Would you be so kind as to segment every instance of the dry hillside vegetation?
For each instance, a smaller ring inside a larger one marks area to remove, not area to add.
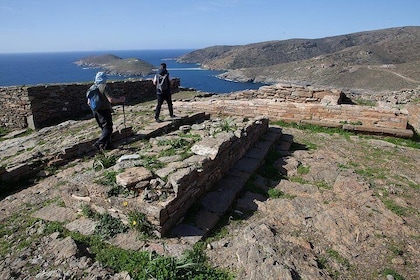
[[[420,27],[402,27],[373,31],[363,32],[317,39],[297,39],[263,42],[240,46],[218,46],[197,50],[180,58],[181,61],[199,63],[204,67],[227,71],[220,77],[241,81],[249,81],[273,83],[278,82],[286,82],[298,84],[307,84],[347,89],[362,92],[383,91],[387,92],[409,88],[416,88],[420,82]]]

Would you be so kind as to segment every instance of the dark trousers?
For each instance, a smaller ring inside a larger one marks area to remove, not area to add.
[[[171,97],[171,93],[170,91],[164,92],[160,94],[157,94],[157,104],[155,112],[155,119],[159,119],[160,111],[161,111],[161,107],[164,101],[166,101],[168,105],[169,112],[171,117],[174,115],[173,112],[173,106]]]
[[[96,144],[102,144],[105,148],[110,146],[111,144],[111,136],[113,131],[112,114],[110,109],[106,110],[102,110],[94,111],[93,113],[96,120],[98,124],[102,131],[101,135],[97,141],[96,140]]]

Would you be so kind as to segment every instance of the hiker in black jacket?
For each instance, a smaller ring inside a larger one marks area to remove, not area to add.
[[[154,76],[153,83],[156,87],[157,99],[157,105],[155,111],[155,120],[158,122],[162,122],[159,118],[161,107],[164,101],[166,101],[168,105],[169,113],[171,118],[175,117],[173,110],[173,106],[171,96],[171,89],[169,73],[166,68],[166,63],[161,63],[158,73]]]

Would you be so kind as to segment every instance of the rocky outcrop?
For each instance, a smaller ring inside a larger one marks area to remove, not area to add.
[[[153,69],[155,66],[142,60],[134,58],[127,58],[123,59],[117,56],[109,54],[105,54],[107,55],[92,56],[80,59],[74,63],[82,67],[95,68],[100,68],[108,73],[112,75],[129,76],[139,76],[143,77],[153,73]]]

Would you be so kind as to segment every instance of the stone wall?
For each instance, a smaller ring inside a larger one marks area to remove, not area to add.
[[[318,90],[308,87],[301,87],[278,85],[261,87],[258,91],[248,91],[220,97],[216,96],[209,98],[195,99],[194,101],[181,103],[177,102],[174,106],[177,108],[181,108],[192,111],[196,110],[205,111],[212,114],[233,115],[239,115],[250,117],[265,115],[269,117],[271,121],[280,121],[300,123],[311,123],[319,125],[334,127],[342,127],[346,129],[353,130],[389,134],[401,137],[409,137],[413,136],[413,131],[408,128],[408,111],[404,109],[392,108],[384,108],[344,104],[341,103],[347,98],[344,93],[340,91],[328,90]]]
[[[415,130],[417,134],[420,134],[420,104],[409,104],[408,106],[407,104],[408,118],[408,122],[411,127]]]
[[[281,84],[277,84],[269,86],[263,86],[259,88],[257,92],[254,92],[253,96],[258,98],[265,99],[274,99],[278,102],[286,102],[309,103],[320,103],[326,97],[334,97],[334,101],[339,104],[340,104],[345,97],[345,94],[339,90],[335,90],[321,89],[308,86],[291,85]]]
[[[57,124],[63,121],[71,119],[78,119],[90,114],[90,110],[86,103],[85,94],[90,85],[86,83],[79,83],[75,84],[59,84],[28,86],[0,87],[0,126],[12,129],[16,129],[29,128],[36,129]],[[150,80],[140,80],[138,81],[117,81],[109,83],[114,92],[115,96],[125,95],[127,98],[127,104],[133,104],[145,101],[155,99],[155,88]],[[172,82],[174,91],[178,90],[180,83],[180,79],[173,79]]]
[[[28,87],[0,87],[0,127],[4,127],[14,129],[27,127],[27,118],[31,113],[31,103],[28,94]]]
[[[213,137],[206,137],[192,147],[192,151],[195,155],[183,161],[189,163],[188,167],[176,170],[172,173],[168,174],[164,174],[170,184],[175,192],[175,196],[169,201],[163,202],[154,208],[160,209],[155,212],[154,223],[163,235],[167,234],[172,227],[182,218],[193,204],[213,187],[215,183],[219,181],[239,159],[243,157],[247,150],[257,143],[262,135],[268,130],[268,118],[256,118],[245,122],[243,127],[234,132],[222,132]],[[158,170],[157,174],[163,173]]]

